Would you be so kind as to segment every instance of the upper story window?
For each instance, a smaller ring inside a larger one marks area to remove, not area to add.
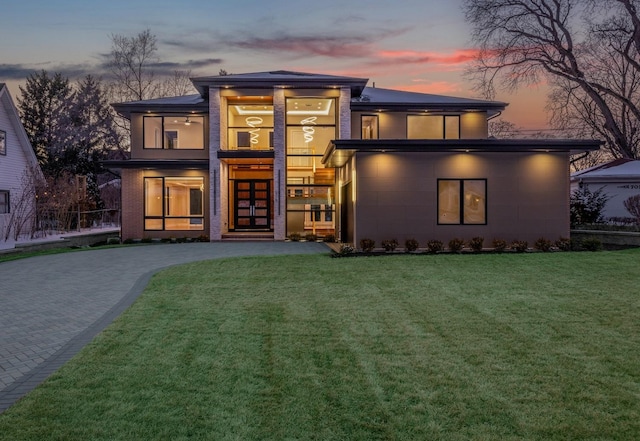
[[[407,115],[407,139],[460,139],[460,115]]]
[[[144,149],[204,149],[204,117],[200,116],[184,115],[174,115],[170,116],[144,116],[143,122],[144,140]]]
[[[6,155],[6,132],[1,130],[0,131],[0,155]]]
[[[361,115],[361,139],[379,139],[378,117],[377,115]]]
[[[235,102],[229,99],[228,112],[228,141],[227,145],[229,150],[268,150],[273,149],[273,127],[274,123],[273,106],[270,101],[258,104],[248,103],[244,101]]]

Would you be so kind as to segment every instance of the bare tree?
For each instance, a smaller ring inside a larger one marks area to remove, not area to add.
[[[109,67],[115,79],[113,85],[115,94],[123,101],[143,100],[156,97],[160,89],[152,66],[158,62],[156,36],[152,34],[151,30],[147,29],[132,37],[115,34],[111,34],[112,47],[110,57]]]
[[[613,157],[639,158],[638,125],[640,118],[640,91],[637,85],[639,73],[640,23],[637,12],[637,0],[465,0],[466,19],[473,25],[472,37],[479,44],[479,54],[469,73],[486,96],[493,97],[498,85],[512,90],[524,84],[533,84],[546,80],[551,86],[551,106],[554,126],[572,130],[577,134],[604,138]],[[593,14],[596,9],[602,14]]]
[[[488,124],[489,136],[494,138],[503,139],[507,139],[516,137],[518,135],[519,131],[516,125],[512,122],[505,120],[499,119],[497,120],[491,120]]]
[[[24,235],[29,235],[32,239],[36,232],[36,195],[37,189],[43,184],[41,173],[35,169],[29,168],[23,172],[20,181],[20,191],[14,193],[11,199],[11,206],[9,218],[1,238],[7,241],[10,239],[17,240]]]
[[[198,93],[190,79],[191,75],[191,70],[175,70],[172,75],[164,80],[160,87],[162,97],[163,96],[181,96]]]

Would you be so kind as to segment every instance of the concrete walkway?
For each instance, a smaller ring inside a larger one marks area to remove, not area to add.
[[[314,243],[256,242],[167,244],[92,250],[42,256],[0,263],[0,414],[43,381],[71,358],[130,305],[142,291],[153,274],[169,266],[196,261],[237,256],[322,253],[330,251],[324,244]]]

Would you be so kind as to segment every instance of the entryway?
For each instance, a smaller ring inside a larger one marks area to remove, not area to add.
[[[271,231],[271,181],[259,179],[249,179],[245,180],[237,180],[233,181],[234,193],[234,207],[233,211],[235,231]]]

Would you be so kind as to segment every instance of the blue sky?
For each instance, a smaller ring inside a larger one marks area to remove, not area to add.
[[[475,96],[471,86],[462,76],[466,63],[473,54],[469,42],[469,27],[461,9],[462,0],[326,0],[320,1],[292,0],[172,0],[112,0],[97,2],[77,0],[26,0],[4,4],[0,32],[0,82],[6,82],[15,98],[18,93],[17,87],[31,72],[43,69],[73,78],[87,74],[105,75],[104,64],[111,47],[110,35],[117,34],[131,36],[149,28],[158,38],[158,54],[168,69],[192,70],[192,75],[215,75],[221,69],[236,73],[285,69],[369,78],[378,87],[469,97]],[[528,128],[544,126],[541,97],[525,93],[515,96],[504,95],[496,98],[511,102],[506,118]],[[527,115],[517,109],[528,108]]]

